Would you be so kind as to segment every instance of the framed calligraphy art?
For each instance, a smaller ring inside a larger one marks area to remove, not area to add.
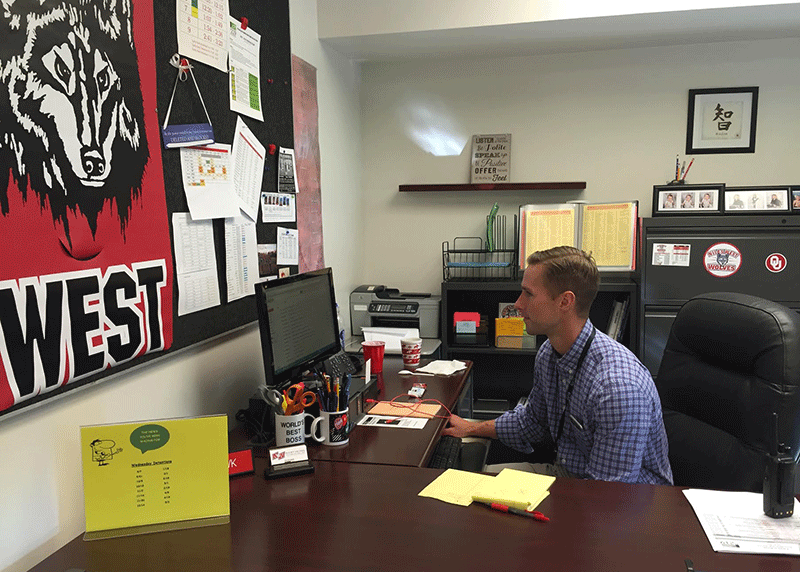
[[[755,153],[755,143],[758,93],[759,87],[697,89],[689,90],[686,153],[691,154],[739,153]]]

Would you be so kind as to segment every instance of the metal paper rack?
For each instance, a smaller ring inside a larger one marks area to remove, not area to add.
[[[443,264],[443,281],[483,281],[512,280],[516,279],[518,275],[517,266],[517,248],[506,248],[505,231],[505,217],[497,217],[493,241],[498,248],[485,248],[483,239],[479,237],[458,237],[453,240],[452,250],[448,241],[443,242],[442,246]],[[513,242],[516,246],[516,237]],[[514,222],[516,227],[516,216]]]

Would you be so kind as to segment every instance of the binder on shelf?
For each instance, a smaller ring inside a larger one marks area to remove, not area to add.
[[[636,237],[638,217],[638,201],[627,202],[590,204],[573,203],[520,206],[519,263],[519,267],[525,269],[527,257],[533,252],[563,245],[574,246],[592,254],[599,269],[607,271],[630,271],[635,269]]]
[[[629,306],[629,299],[625,297],[625,300],[619,300],[615,301],[613,307],[606,330],[608,336],[617,341],[621,340],[624,333],[624,327],[626,323]]]

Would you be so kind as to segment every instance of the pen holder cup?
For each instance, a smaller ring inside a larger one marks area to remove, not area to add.
[[[305,439],[312,437],[316,429],[315,424],[319,425],[320,419],[308,413],[303,412],[292,415],[275,415],[275,424],[276,446],[282,446],[297,445],[305,443]],[[307,416],[313,420],[309,433],[305,433],[305,420]]]
[[[316,441],[328,446],[339,446],[346,445],[349,441],[349,414],[347,409],[343,411],[333,412],[321,411],[320,416],[313,422],[311,430],[311,435]]]

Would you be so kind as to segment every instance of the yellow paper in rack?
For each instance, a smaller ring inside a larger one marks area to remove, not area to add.
[[[576,219],[575,209],[569,205],[564,208],[554,209],[537,209],[525,210],[523,223],[524,233],[524,251],[521,257],[521,267],[525,268],[525,260],[533,252],[563,245],[575,246]]]
[[[472,499],[485,503],[494,502],[524,510],[534,510],[549,494],[549,488],[555,480],[555,477],[506,468],[501,471],[496,477],[481,482],[479,487],[473,491]]]
[[[598,267],[620,267],[631,268],[633,263],[634,236],[635,236],[637,212],[634,203],[593,204],[584,206],[581,249],[587,252],[591,252]]]
[[[222,415],[196,418],[147,421],[137,423],[87,426],[81,427],[81,447],[87,533],[108,530],[227,516],[230,511],[228,461],[227,416]]]
[[[478,473],[467,472],[454,469],[448,469],[419,493],[418,496],[433,498],[452,504],[467,506],[473,502],[473,492],[486,481],[493,481],[495,477]]]

